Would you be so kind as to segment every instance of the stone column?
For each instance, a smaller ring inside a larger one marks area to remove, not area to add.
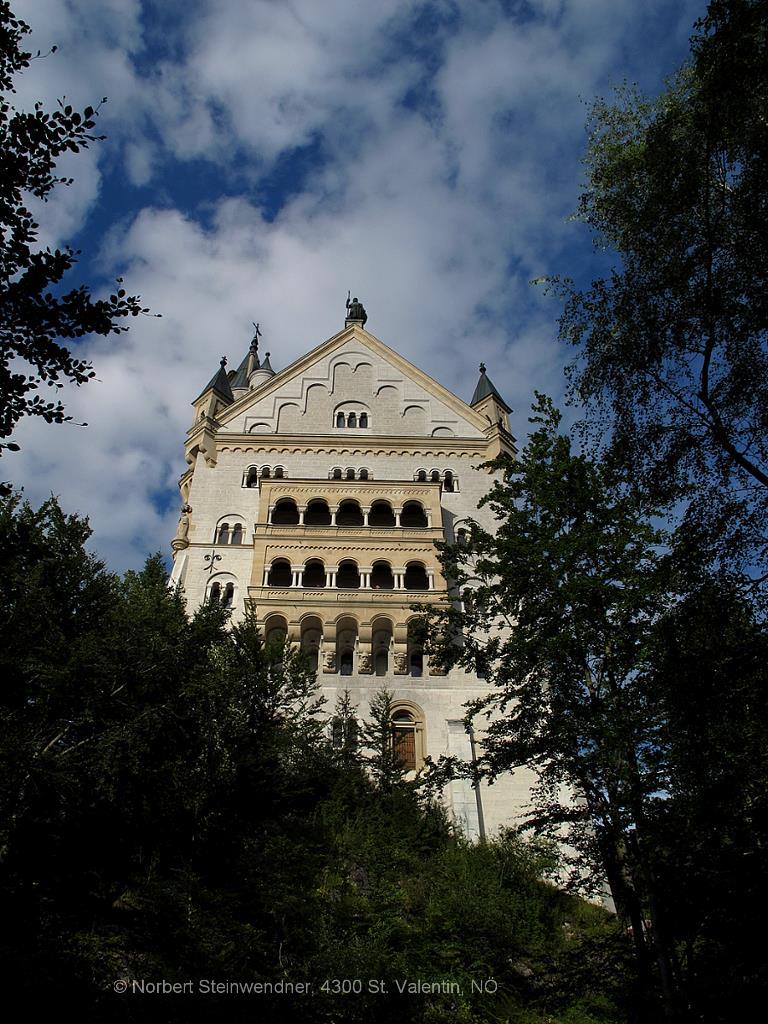
[[[338,566],[332,566],[330,567],[326,567],[326,586],[329,588],[336,588],[337,586],[336,578],[338,570]]]
[[[298,525],[303,527],[304,523],[304,517],[306,510],[307,506],[306,505],[302,506],[298,506],[298,512],[299,518]]]
[[[270,566],[266,564],[263,571],[263,581],[262,586],[266,587],[269,585],[269,581],[268,576],[269,578]]]
[[[394,644],[394,675],[407,675],[409,670],[408,661],[407,645]]]
[[[360,507],[363,515],[363,526],[368,528],[369,524],[369,520],[368,519],[371,508],[370,505],[366,507]]]
[[[434,570],[432,569],[427,569],[428,585],[428,590],[435,590],[435,585]]]
[[[372,567],[359,567],[360,583],[360,589],[370,589],[371,585],[371,581],[370,579],[372,571]]]
[[[401,526],[400,517],[403,508],[398,508],[393,510],[395,518],[395,527],[397,528]]]
[[[304,565],[292,565],[291,568],[293,576],[292,587],[303,587],[303,577]]]
[[[275,505],[271,503],[268,508],[267,518],[267,522],[271,524],[272,522],[272,516],[274,511]]]
[[[330,508],[331,521],[330,525],[336,527],[336,516],[338,509],[338,504],[337,506]]]
[[[404,576],[405,570],[401,568],[402,569],[393,569],[394,583],[394,589],[399,590],[404,590]]]

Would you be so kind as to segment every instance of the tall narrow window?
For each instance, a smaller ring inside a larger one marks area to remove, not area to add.
[[[364,468],[359,470],[359,480],[369,480],[369,473],[367,469]]]
[[[274,474],[275,479],[284,479],[284,469],[281,467],[276,467]]]
[[[452,472],[446,471],[444,475],[443,486],[444,491],[449,492],[454,492],[454,481]]]
[[[334,468],[332,474],[332,478],[338,480],[342,480],[342,470],[339,468]]]
[[[336,426],[344,428],[345,424],[345,417],[343,412],[338,412],[336,419]]]
[[[359,423],[359,428],[368,428],[368,414],[364,412],[360,414]]]
[[[211,586],[209,596],[209,604],[214,605],[219,603],[221,587],[219,582],[214,582]]]
[[[340,675],[352,675],[353,667],[353,651],[345,651],[341,654],[340,661]]]
[[[357,417],[355,413],[351,412],[348,417],[347,426],[354,429],[357,425]]]
[[[427,476],[426,471],[420,470],[417,474],[417,482],[427,482]]]
[[[229,523],[224,523],[220,525],[218,535],[218,544],[229,544]]]
[[[346,476],[347,480],[354,480],[355,478],[355,470],[352,468],[348,468],[346,472]]]
[[[231,544],[242,544],[243,536],[243,529],[242,525],[238,523],[234,525],[232,532]]]
[[[409,711],[396,711],[392,718],[392,731],[393,749],[397,766],[404,771],[411,771],[416,769],[416,733],[414,717]]]
[[[251,488],[258,486],[258,475],[256,467],[251,467],[248,471],[246,481],[246,487]]]
[[[226,584],[222,601],[222,605],[228,608],[232,606],[234,594],[234,583],[230,582]]]
[[[266,466],[261,469],[261,478],[267,479],[271,477],[270,468]]]
[[[439,471],[435,470],[431,472],[431,481],[434,482],[439,482],[440,480],[440,476]]]

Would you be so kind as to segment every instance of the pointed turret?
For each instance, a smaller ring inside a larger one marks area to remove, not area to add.
[[[222,357],[219,368],[193,404],[195,411],[195,419],[188,436],[186,457],[189,464],[193,464],[198,453],[204,454],[207,465],[215,465],[216,457],[214,436],[217,416],[220,410],[232,405],[234,398],[229,377],[226,370],[227,357]]]
[[[508,415],[512,410],[504,400],[488,376],[485,364],[480,362],[480,377],[469,404],[473,408],[487,418],[490,424],[500,424],[505,430],[509,432],[509,422]]]
[[[252,375],[259,369],[258,340],[261,335],[259,324],[253,324],[255,331],[248,352],[238,368],[232,380],[232,388],[236,399],[242,397],[252,387],[251,380]]]
[[[234,399],[229,377],[226,371],[227,358],[223,355],[218,371],[214,375],[193,404],[196,405],[205,396],[211,391],[216,393],[220,399],[223,399],[226,404],[230,404]]]

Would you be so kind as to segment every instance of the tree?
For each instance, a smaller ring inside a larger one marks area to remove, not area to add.
[[[60,283],[80,255],[68,246],[63,249],[35,249],[38,227],[27,205],[27,195],[46,202],[55,187],[71,184],[72,180],[55,176],[57,160],[66,152],[76,152],[105,137],[92,134],[99,109],[88,106],[80,113],[63,102],[51,113],[38,102],[30,112],[16,110],[7,97],[14,92],[13,77],[29,66],[34,57],[20,46],[30,27],[14,15],[7,0],[0,0],[0,217],[0,438],[10,437],[22,416],[39,416],[50,423],[70,420],[60,399],[48,401],[39,393],[43,385],[58,391],[67,381],[81,386],[96,375],[89,361],[78,358],[68,345],[90,334],[106,335],[127,330],[121,320],[145,312],[136,296],[127,296],[119,281],[116,290],[106,299],[93,299],[87,284],[64,293]],[[0,445],[0,456],[5,448],[16,451],[19,447],[12,442]]]
[[[595,244],[613,252],[619,263],[608,276],[581,290],[568,281],[558,282],[567,301],[560,323],[560,337],[580,350],[571,368],[572,398],[587,405],[588,423],[598,444],[605,438],[612,463],[657,503],[682,510],[679,538],[682,557],[740,567],[753,578],[766,579],[768,488],[768,153],[768,6],[764,0],[714,0],[695,29],[691,59],[656,100],[647,100],[629,88],[619,90],[614,103],[596,102],[588,126],[587,182],[577,214],[594,232]]]
[[[654,903],[645,828],[653,795],[666,788],[661,748],[664,720],[648,656],[655,625],[673,598],[668,566],[660,551],[662,537],[633,493],[616,488],[605,468],[572,451],[570,439],[558,432],[560,417],[550,400],[539,394],[532,421],[536,426],[518,462],[504,458],[493,464],[506,475],[483,500],[500,523],[494,536],[472,521],[468,546],[441,546],[444,571],[461,592],[461,604],[447,609],[424,609],[431,621],[429,647],[446,666],[458,662],[471,671],[482,662],[491,693],[469,705],[468,717],[488,716],[479,768],[489,778],[524,765],[536,769],[540,782],[531,827],[571,845],[578,855],[573,864],[576,880],[598,890],[606,876],[621,916],[631,925],[639,966],[647,985],[654,953],[670,1014],[675,997],[669,942]],[[645,927],[646,907],[653,920],[652,933]]]
[[[251,615],[229,627],[227,610],[207,604],[190,616],[157,556],[121,580],[85,551],[88,523],[63,514],[53,499],[37,511],[13,498],[0,502],[0,664],[4,684],[0,692],[0,955],[4,977],[32,1017],[71,1009],[80,1021],[252,1021],[256,997],[260,1020],[395,1022],[420,1019],[458,1024],[506,1019],[542,1024],[561,1012],[563,1020],[620,1024],[627,969],[625,936],[597,909],[542,882],[547,854],[511,835],[475,848],[455,834],[441,808],[426,801],[408,784],[377,785],[356,758],[340,756],[326,740],[313,668],[293,646],[264,645]],[[314,982],[313,995],[167,995],[120,994],[114,982],[228,980],[244,983]],[[410,978],[436,983],[437,991],[399,992],[395,982]],[[361,990],[321,989],[324,979],[361,979]],[[473,992],[471,981],[493,977],[499,992]],[[462,986],[459,992],[438,990],[447,978]],[[342,699],[342,714],[351,722],[355,709]]]

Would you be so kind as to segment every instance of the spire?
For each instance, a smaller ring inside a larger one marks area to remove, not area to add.
[[[508,413],[512,411],[503,399],[487,375],[485,363],[481,362],[479,367],[480,375],[477,385],[470,401],[470,406],[474,406],[489,396],[493,396],[502,407]]]
[[[252,385],[252,376],[260,371],[260,362],[258,353],[259,339],[262,335],[260,323],[253,323],[254,333],[247,352],[231,381],[231,386],[237,400],[249,391]],[[267,367],[271,376],[271,367]]]
[[[348,292],[348,296],[346,302],[346,312],[345,327],[349,326],[353,323],[358,323],[364,328],[367,321],[367,314],[364,307],[356,296],[350,301],[351,292]]]
[[[212,389],[228,402],[234,401],[232,390],[226,369],[227,361],[226,356],[222,356],[219,369],[206,386],[195,401],[207,392]]]

